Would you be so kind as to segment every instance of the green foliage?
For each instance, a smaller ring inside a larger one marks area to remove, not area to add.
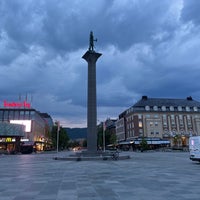
[[[116,144],[117,139],[116,134],[111,134],[110,139],[110,144]]]
[[[143,137],[140,143],[141,149],[141,151],[144,151],[148,149],[148,144],[144,137]]]
[[[105,133],[105,145],[114,144],[116,143],[116,135],[110,132],[109,130],[105,130],[104,135]],[[98,129],[98,140],[97,142],[98,146],[104,147],[103,146],[103,126],[99,126]]]
[[[61,127],[60,126],[59,137],[59,149],[64,149],[68,148],[69,137],[68,136],[66,130]],[[53,128],[51,134],[53,147],[56,148],[57,146],[57,128],[58,128],[57,126],[53,126]]]
[[[97,142],[98,146],[104,147],[103,146],[103,127],[101,126],[99,126],[97,132],[98,130],[97,137]]]
[[[86,138],[83,142],[83,147],[87,147],[87,141]]]

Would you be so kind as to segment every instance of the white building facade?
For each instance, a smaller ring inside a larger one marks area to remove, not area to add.
[[[124,121],[124,129],[125,131],[124,136],[125,140],[135,140],[142,137],[154,139],[162,139],[170,141],[170,146],[188,146],[189,136],[200,135],[200,102],[193,100],[192,97],[188,97],[185,99],[178,99],[156,98],[148,98],[147,96],[143,96],[138,102],[124,112],[125,114],[119,116],[119,119],[117,123]],[[119,142],[122,138],[121,133],[117,128],[116,133]]]

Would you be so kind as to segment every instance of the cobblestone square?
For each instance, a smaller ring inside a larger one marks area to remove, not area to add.
[[[113,161],[66,161],[52,160],[56,154],[50,153],[23,155],[0,155],[0,200],[67,200],[117,200],[121,199],[126,200],[145,200],[149,199],[158,200],[199,200],[200,192],[199,186],[200,182],[200,163],[189,161],[189,152],[122,152],[122,154],[130,155],[132,159]],[[69,152],[62,152],[58,155],[63,156],[70,154]]]

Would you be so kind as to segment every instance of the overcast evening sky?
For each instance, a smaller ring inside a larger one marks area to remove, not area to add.
[[[87,51],[89,43],[89,34],[91,29],[98,40],[95,44],[95,51],[103,54],[97,62],[97,119],[102,122],[108,118],[118,118],[119,114],[139,100],[142,96],[170,98],[185,98],[190,95],[196,100],[200,101],[200,83],[199,79],[200,73],[200,1],[196,0],[94,0],[9,0],[0,0],[0,102],[1,108],[4,100],[18,102],[21,95],[21,101],[25,99],[32,102],[32,107],[41,112],[45,112],[51,115],[53,119],[61,121],[61,125],[71,127],[86,127],[87,111],[87,63],[81,56]]]

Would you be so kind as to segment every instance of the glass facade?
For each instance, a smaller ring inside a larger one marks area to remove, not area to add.
[[[22,140],[32,142],[38,145],[36,147],[37,149],[38,150],[44,150],[45,146],[45,145],[49,140],[46,127],[48,127],[47,120],[44,119],[42,114],[34,109],[30,108],[1,108],[0,111],[0,123],[5,123],[20,124],[25,126],[25,131],[23,136],[20,136]],[[48,114],[45,114],[49,117],[48,121],[49,120],[53,123],[52,119],[51,118]],[[2,138],[6,137],[4,133],[2,131],[1,136]],[[3,143],[5,144],[5,140],[0,140],[0,144]],[[31,127],[26,127],[26,126],[30,126]],[[12,141],[9,142],[12,143]]]

